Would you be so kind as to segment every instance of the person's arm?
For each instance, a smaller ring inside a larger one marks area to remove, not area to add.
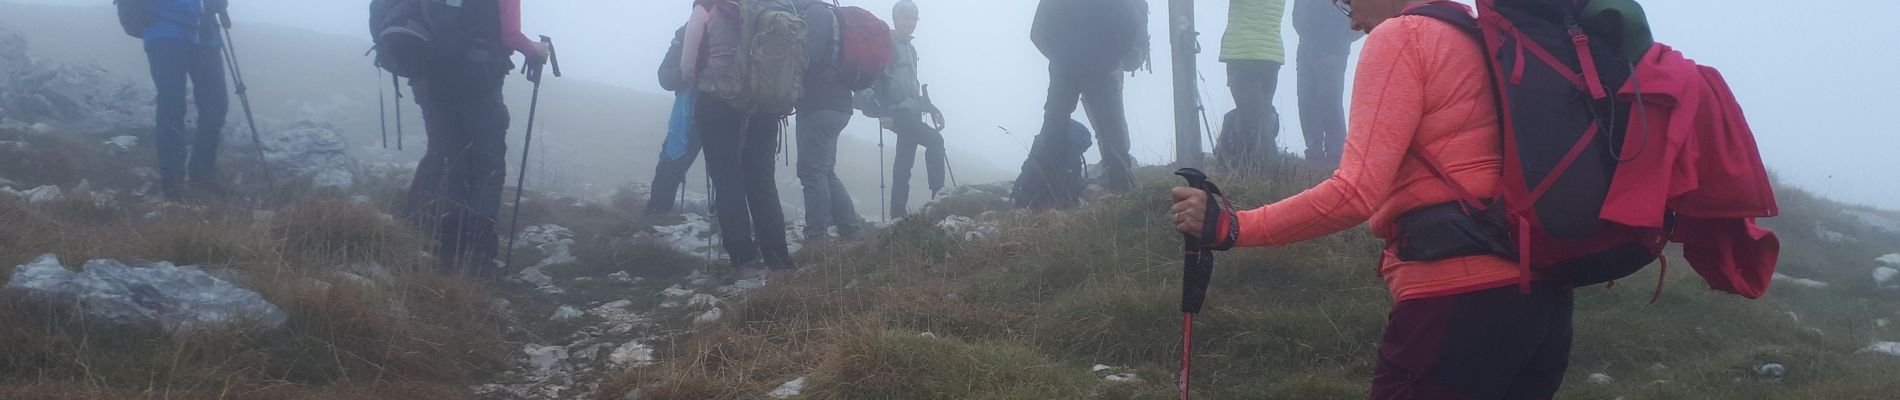
[[[684,38],[685,28],[681,27],[676,32],[674,39],[671,43],[658,71],[658,79],[662,88],[668,91],[679,91],[687,88],[681,69],[682,50]]]
[[[709,10],[702,6],[696,6],[690,16],[686,29],[682,50],[681,71],[686,82],[690,84],[698,82],[697,77],[698,65],[706,28],[711,16]]]
[[[865,102],[866,107],[862,108],[866,114],[881,118],[887,118],[896,112],[896,108],[900,104],[890,104],[894,93],[900,93],[893,87],[894,77],[894,72],[897,68],[897,63],[893,62],[872,84],[871,88],[865,91],[869,101]],[[899,46],[896,42],[895,33],[893,33],[893,46]],[[893,52],[893,57],[897,56]]]
[[[1349,132],[1339,169],[1333,177],[1313,188],[1285,200],[1256,209],[1237,213],[1240,235],[1237,245],[1250,247],[1286,245],[1341,231],[1366,222],[1388,197],[1394,187],[1397,174],[1412,145],[1424,114],[1425,70],[1412,43],[1417,31],[1400,24],[1390,24],[1369,39],[1364,48],[1355,79]]]
[[[505,47],[523,54],[532,59],[544,59],[548,56],[535,42],[522,33],[520,15],[521,8],[519,0],[501,0],[499,3],[501,15],[501,36]]]

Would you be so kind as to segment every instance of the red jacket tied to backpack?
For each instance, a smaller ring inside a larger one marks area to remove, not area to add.
[[[1637,228],[1664,228],[1666,210],[1673,211],[1677,217],[1671,239],[1684,244],[1684,256],[1713,288],[1751,298],[1761,297],[1772,277],[1780,243],[1773,233],[1755,225],[1753,218],[1777,215],[1778,209],[1754,137],[1732,92],[1718,70],[1697,64],[1669,46],[1658,44],[1636,64],[1632,79],[1616,94],[1625,102],[1636,103],[1623,151],[1637,156],[1619,166],[1601,215],[1605,220]]]

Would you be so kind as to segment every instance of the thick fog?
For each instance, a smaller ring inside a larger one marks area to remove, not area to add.
[[[1659,42],[1671,44],[1702,63],[1721,68],[1743,102],[1770,165],[1785,180],[1834,199],[1900,209],[1900,189],[1889,182],[1900,170],[1900,134],[1893,117],[1900,108],[1900,45],[1890,20],[1900,13],[1900,3],[1870,0],[1839,1],[1816,5],[1764,0],[1684,1],[1645,1]],[[948,144],[954,153],[982,158],[1001,169],[1019,164],[1039,122],[1046,83],[1046,62],[1027,40],[1035,0],[918,0],[923,20],[917,36],[924,78],[949,119]],[[596,81],[644,91],[660,91],[652,76],[674,29],[685,21],[689,0],[545,0],[524,2],[524,32],[555,37],[568,78]],[[1152,73],[1144,72],[1128,80],[1127,100],[1136,158],[1146,164],[1171,162],[1173,143],[1165,21],[1168,0],[1151,0],[1156,62]],[[364,36],[367,9],[365,1],[233,0],[232,16],[250,22],[279,24],[336,34]],[[1226,13],[1226,1],[1198,1],[1196,15],[1204,49],[1199,58],[1208,115],[1215,120],[1233,105],[1225,86],[1224,67],[1216,61]],[[1284,68],[1276,103],[1285,119],[1280,146],[1302,150],[1292,68]],[[893,0],[850,0],[887,18]],[[846,134],[875,140],[871,122],[860,119]],[[19,2],[94,5],[107,0],[13,0]],[[1284,26],[1290,58],[1298,41],[1290,23]],[[315,57],[355,57],[361,54],[311,54]],[[997,126],[1015,132],[1006,136]]]

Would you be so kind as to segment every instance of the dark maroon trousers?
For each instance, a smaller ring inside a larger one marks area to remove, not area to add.
[[[1452,296],[1402,301],[1390,312],[1372,388],[1372,400],[1550,400],[1560,387],[1567,368],[1572,339],[1573,292],[1563,285],[1538,283],[1525,295],[1517,285]]]

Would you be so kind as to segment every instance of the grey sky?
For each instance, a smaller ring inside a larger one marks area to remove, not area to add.
[[[1889,182],[1900,173],[1900,128],[1894,128],[1900,105],[1900,38],[1889,20],[1900,13],[1900,2],[1868,0],[1832,1],[1823,6],[1764,0],[1646,0],[1658,40],[1683,50],[1689,57],[1722,70],[1740,97],[1771,167],[1789,181],[1834,199],[1900,209],[1900,186]],[[917,0],[923,19],[917,38],[923,65],[923,76],[950,120],[949,145],[965,154],[981,154],[1005,168],[1019,163],[1038,124],[1046,81],[1046,63],[1026,38],[1035,0]],[[556,37],[568,76],[643,90],[660,91],[652,74],[674,29],[685,20],[689,0],[524,0],[525,32]],[[1168,0],[1150,0],[1156,13],[1151,19],[1158,59],[1154,71],[1129,79],[1127,96],[1135,156],[1145,163],[1166,163],[1172,158],[1171,105],[1164,19]],[[233,16],[256,22],[275,23],[352,36],[364,36],[368,1],[232,0]],[[1226,15],[1226,1],[1197,1],[1197,17],[1205,50],[1199,57],[1210,119],[1231,108],[1222,65],[1215,60]],[[1292,68],[1285,68],[1276,102],[1287,121],[1280,145],[1301,150]],[[848,1],[887,17],[893,0]],[[875,139],[870,122],[861,119],[847,134]],[[107,0],[14,0],[24,2],[95,5]],[[1289,23],[1285,28],[1290,57],[1298,41]],[[1008,127],[1016,136],[1004,136],[995,126]]]

